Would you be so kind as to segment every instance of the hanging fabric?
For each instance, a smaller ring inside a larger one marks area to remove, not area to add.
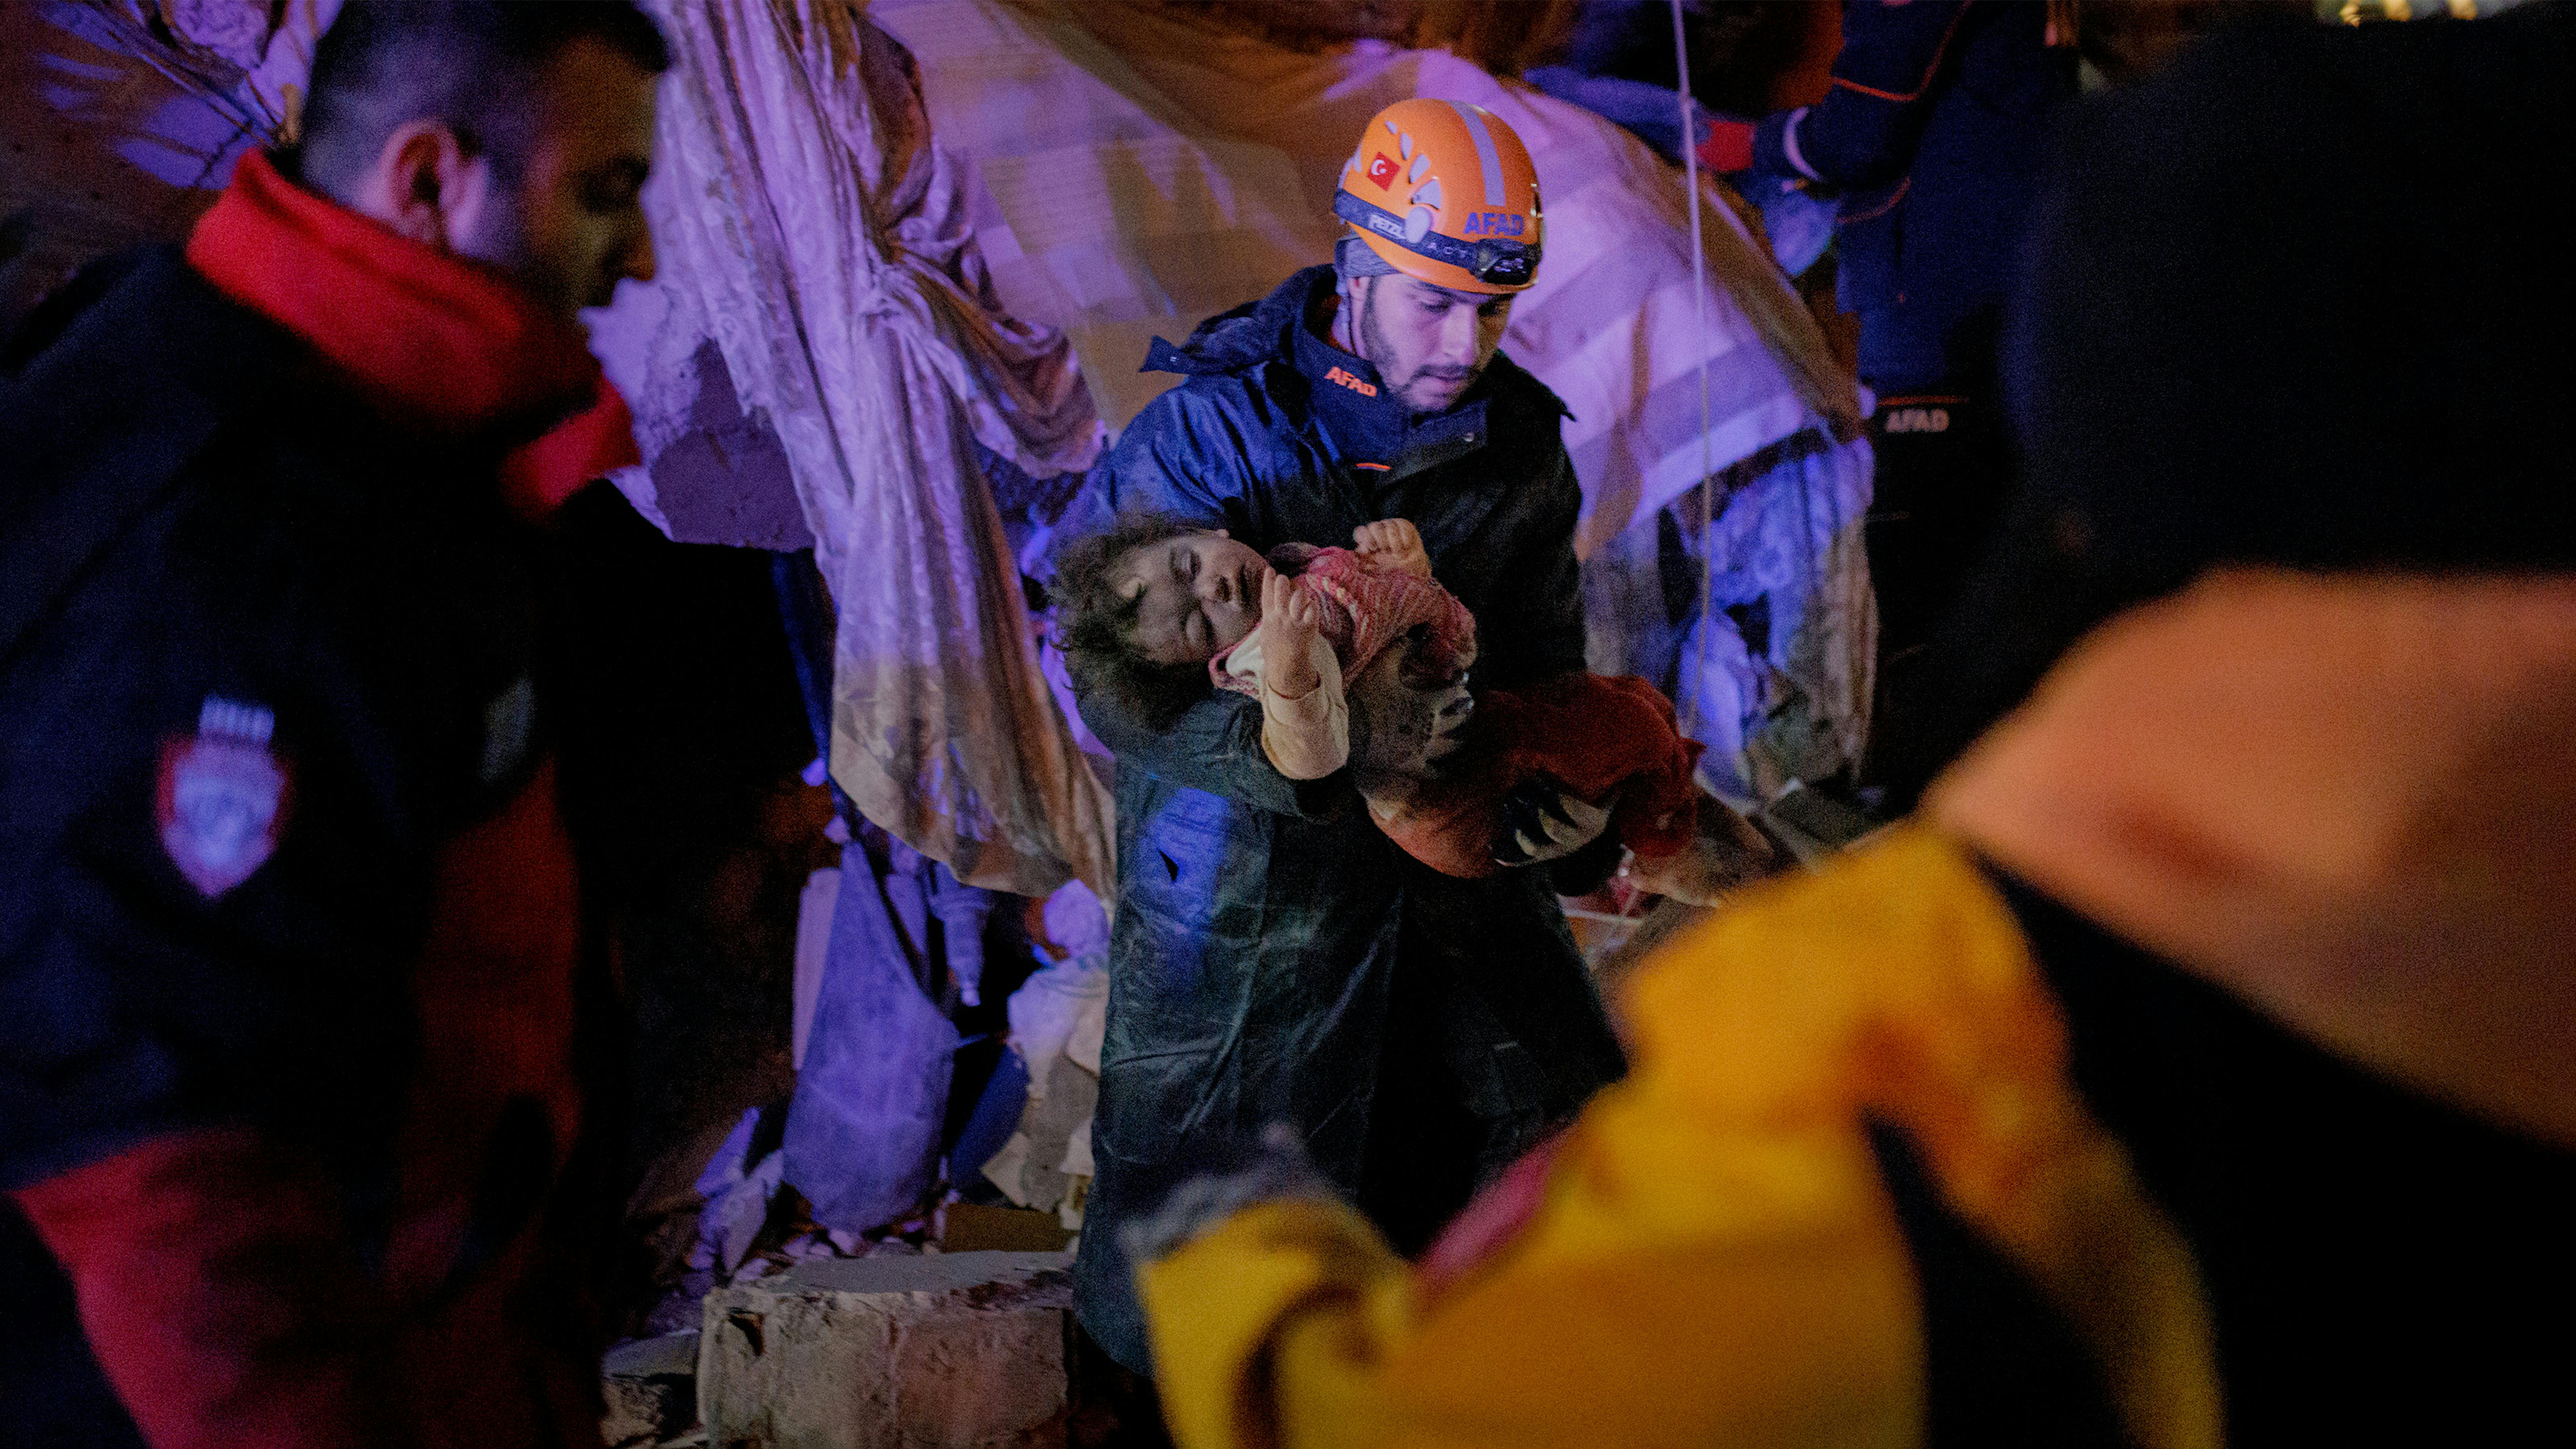
[[[292,139],[315,40],[337,10],[340,0],[56,0],[0,5],[0,134],[11,142],[0,175],[0,332],[84,264],[138,245],[179,241],[227,184],[234,162],[250,149]]]
[[[617,308],[629,318],[600,332],[615,374],[646,374],[635,392],[639,440],[650,458],[694,427],[704,366],[684,368],[711,340],[741,410],[773,431],[836,613],[829,748],[831,774],[864,815],[972,884],[1040,896],[1074,876],[1105,889],[1113,875],[1110,799],[1081,757],[1041,672],[1013,558],[976,455],[978,445],[1035,478],[1083,470],[1104,434],[1062,335],[1012,321],[995,295],[968,223],[959,169],[934,146],[911,56],[844,0],[659,0],[676,63],[663,89],[656,176],[645,196],[657,239],[659,279]]]
[[[1859,769],[1866,743],[1874,677],[1876,611],[1861,533],[1870,493],[1870,455],[1856,438],[1810,448],[1777,448],[1779,463],[1757,472],[1746,458],[1723,481],[1709,464],[1709,361],[1698,362],[1703,481],[1692,492],[1700,582],[1698,606],[1684,639],[1675,695],[1690,735],[1711,747],[1710,771],[1729,795],[1767,801],[1786,784]],[[1695,315],[1704,329],[1708,292],[1702,212],[1703,193],[1722,191],[1712,176],[1704,187],[1697,140],[1680,148],[1689,200]],[[1677,78],[1674,96],[1678,134],[1696,139],[1700,109],[1692,89],[1684,0],[1669,0]],[[1760,661],[1740,625],[1718,611],[1721,577],[1729,584],[1727,605],[1760,603],[1770,623]],[[1738,283],[1737,300],[1756,314],[1779,308],[1790,289]],[[1755,232],[1733,208],[1720,208],[1742,248],[1758,246]],[[1801,304],[1792,310],[1813,329],[1813,318]],[[1783,728],[1765,731],[1777,716]]]
[[[908,967],[915,958],[902,920],[861,842],[846,845],[807,1038],[782,1142],[783,1180],[803,1193],[815,1222],[837,1231],[858,1233],[898,1219],[918,1208],[937,1176],[937,1153],[959,1035]]]

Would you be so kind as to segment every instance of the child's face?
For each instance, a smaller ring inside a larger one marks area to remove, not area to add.
[[[1203,663],[1247,636],[1260,621],[1262,583],[1269,570],[1261,555],[1247,546],[1214,532],[1187,534],[1129,550],[1117,563],[1112,585],[1121,599],[1141,599],[1134,638],[1139,651],[1158,664]]]

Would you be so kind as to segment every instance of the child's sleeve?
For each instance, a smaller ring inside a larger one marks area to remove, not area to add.
[[[1374,571],[1408,576],[1424,580],[1433,579],[1433,569],[1427,554],[1418,545],[1404,550],[1379,552],[1363,555],[1363,562]]]
[[[1316,780],[1340,770],[1347,762],[1349,751],[1348,706],[1339,664],[1330,643],[1317,634],[1308,645],[1319,682],[1303,696],[1288,698],[1277,694],[1269,685],[1269,671],[1263,671],[1260,694],[1264,715],[1262,738],[1265,753],[1280,774],[1291,780]]]

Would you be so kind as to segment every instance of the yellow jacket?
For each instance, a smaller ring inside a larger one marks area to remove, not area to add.
[[[1908,828],[1814,876],[1774,885],[1677,944],[1635,983],[1633,1073],[1589,1108],[1554,1153],[1542,1206],[1500,1259],[1430,1298],[1355,1212],[1314,1201],[1263,1204],[1145,1270],[1141,1279],[1167,1415],[1184,1449],[1262,1446],[1905,1446],[1921,1437],[1923,1356],[1913,1272],[1863,1127],[1866,1116],[1909,1130],[1953,1207],[2039,1282],[2094,1350],[2131,1434],[2151,1447],[2217,1444],[2218,1398],[2205,1313],[2189,1253],[2137,1188],[2119,1146],[2089,1120],[2067,1082],[2057,1020],[2007,907],[1958,847],[1930,828]]]
[[[1596,1099],[1547,1159],[1469,1208],[1464,1236],[1496,1245],[1463,1273],[1396,1260],[1358,1216],[1328,1203],[1272,1202],[1242,1212],[1141,1274],[1167,1417],[1182,1446],[1911,1446],[1923,1438],[1925,1359],[1917,1282],[1864,1123],[1904,1131],[1951,1211],[2030,1277],[2085,1343],[2131,1439],[2147,1447],[2217,1445],[2223,1426],[2207,1296],[2189,1250],[2069,1084],[2063,1024],[2013,913],[1977,862],[2000,868],[2343,1058],[2535,1140],[2576,1147],[2576,779],[2562,752],[2576,732],[2576,580],[2344,578],[2227,574],[2105,627],[1935,789],[1922,817],[1811,876],[1766,885],[1663,952],[1631,988],[1632,1075]]]

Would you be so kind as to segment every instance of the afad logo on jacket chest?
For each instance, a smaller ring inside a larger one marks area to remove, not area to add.
[[[196,735],[170,739],[160,758],[155,819],[160,841],[179,873],[207,899],[218,897],[243,883],[270,858],[278,844],[293,791],[288,769],[269,749],[275,715],[265,706],[209,696],[203,701]]]

